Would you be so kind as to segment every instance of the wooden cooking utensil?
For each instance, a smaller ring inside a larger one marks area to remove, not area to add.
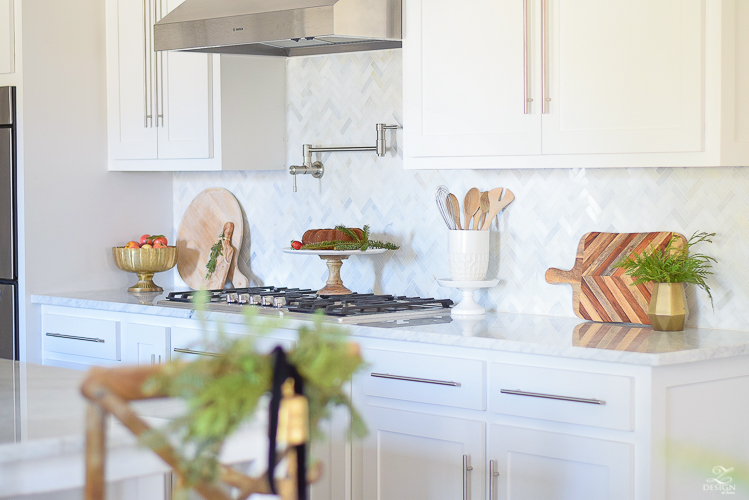
[[[647,311],[652,291],[652,282],[633,286],[634,278],[623,273],[625,269],[612,267],[615,263],[634,253],[640,253],[650,247],[664,249],[675,233],[686,243],[684,236],[677,233],[667,232],[635,233],[609,233],[591,232],[584,234],[579,243],[574,268],[568,272],[553,268],[548,269],[545,276],[548,283],[570,283],[573,288],[573,311],[580,318],[601,322],[625,322],[643,324],[651,324],[647,315]]]
[[[490,227],[493,220],[501,210],[514,200],[514,196],[509,189],[505,190],[501,188],[496,188],[489,191],[490,209],[485,221],[480,230],[489,230]],[[502,195],[504,190],[504,197]]]
[[[478,224],[476,227],[479,229],[483,228],[485,220],[490,208],[489,193],[488,191],[481,193],[480,202],[479,207],[480,205],[480,216],[478,220]]]
[[[449,193],[447,199],[447,204],[448,212],[449,216],[453,219],[455,227],[451,228],[452,229],[463,230],[460,219],[460,207],[459,202],[454,194]]]
[[[465,225],[464,229],[470,229],[471,220],[479,209],[481,191],[474,187],[469,190],[465,196],[464,201],[464,217]]]

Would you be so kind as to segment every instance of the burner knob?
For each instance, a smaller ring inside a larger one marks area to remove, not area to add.
[[[285,306],[286,305],[286,301],[285,297],[281,296],[277,296],[279,297],[274,297],[273,302],[274,307],[277,308],[281,308]]]
[[[273,306],[273,296],[262,296],[262,305],[265,306],[269,307]]]
[[[261,295],[257,294],[253,294],[255,295],[250,295],[249,299],[249,303],[252,305],[261,305],[262,303],[262,299]]]
[[[248,304],[250,299],[250,298],[249,294],[245,293],[242,293],[238,295],[238,303],[241,304]]]
[[[230,304],[235,303],[237,303],[238,299],[237,294],[235,293],[228,293],[226,296],[226,303]]]

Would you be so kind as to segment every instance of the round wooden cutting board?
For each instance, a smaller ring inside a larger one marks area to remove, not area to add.
[[[209,258],[211,247],[217,242],[226,222],[234,222],[234,231],[231,242],[235,250],[227,279],[232,281],[234,287],[248,287],[248,279],[237,270],[236,263],[243,237],[243,218],[241,208],[235,197],[228,191],[222,188],[209,188],[201,193],[191,202],[182,219],[178,232],[177,243],[179,255],[177,269],[184,282],[193,289],[203,289],[206,272],[206,264]]]

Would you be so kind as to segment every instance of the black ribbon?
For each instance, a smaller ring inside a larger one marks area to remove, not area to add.
[[[268,479],[271,492],[277,494],[274,477],[276,462],[276,446],[278,423],[278,415],[282,396],[282,385],[290,376],[294,381],[294,390],[296,395],[303,395],[303,380],[295,366],[288,361],[285,351],[278,345],[273,351],[273,370],[271,394],[269,409],[268,435],[269,441],[268,466]],[[306,443],[294,447],[297,459],[297,500],[307,500]]]

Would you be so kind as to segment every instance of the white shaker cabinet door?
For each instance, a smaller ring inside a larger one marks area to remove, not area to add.
[[[130,364],[145,365],[165,364],[168,360],[169,328],[163,326],[134,323],[129,323],[123,326],[122,341],[123,362]]]
[[[153,101],[155,88],[153,84],[154,70],[154,54],[152,50],[150,33],[152,28],[153,10],[149,8],[153,0],[108,0],[106,5],[107,13],[107,82],[109,157],[116,160],[145,159],[156,159],[158,154]]]
[[[210,84],[212,76],[212,55],[208,54],[168,51],[156,53],[156,93],[158,128],[158,159],[204,159],[213,157],[212,142],[212,88]],[[184,2],[184,0],[151,0],[159,4],[158,20]]]
[[[631,500],[633,493],[633,448],[631,444],[502,425],[490,425],[487,458],[489,462],[490,500]]]
[[[481,422],[367,406],[362,408],[369,433],[361,444],[363,451],[361,459],[361,485],[355,486],[353,498],[367,500],[478,500],[484,498],[484,460],[485,424]],[[465,472],[463,456],[468,457],[473,470]],[[464,475],[468,481],[464,491]]]
[[[538,10],[533,0],[470,0],[455,2],[451,0],[409,0],[404,6],[406,31],[403,44],[404,96],[404,127],[406,154],[412,157],[454,157],[541,154],[541,141],[539,58],[532,52],[539,47],[533,37],[539,26]],[[526,107],[526,99],[533,99]],[[524,5],[528,10],[524,18]]]
[[[703,98],[704,0],[538,0],[546,10],[546,65],[548,72],[545,96],[548,101],[548,112],[542,116],[543,154],[629,153],[701,151],[704,147],[702,140],[704,102]]]

